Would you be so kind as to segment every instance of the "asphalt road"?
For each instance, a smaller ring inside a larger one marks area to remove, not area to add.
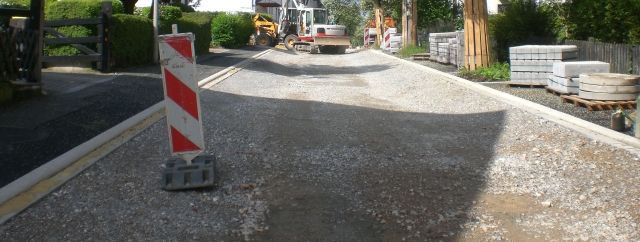
[[[0,188],[36,168],[156,103],[162,100],[163,96],[160,68],[156,66],[144,66],[119,71],[113,74],[67,73],[44,72],[44,89],[47,95],[0,108],[0,159]],[[264,50],[260,48],[247,48],[245,49],[230,50],[220,53],[203,55],[198,62],[198,80],[208,76]]]
[[[265,55],[231,77],[201,93],[206,149],[204,153],[216,156],[218,174],[216,188],[167,193],[159,187],[163,164],[170,156],[165,121],[159,121],[27,210],[0,226],[0,237],[10,241],[64,240],[69,241],[172,241],[176,240],[217,241],[560,241],[568,240],[621,241],[639,240],[640,151],[632,152],[589,139],[571,130],[450,82],[446,77],[367,51],[342,55],[315,55],[277,50]]]

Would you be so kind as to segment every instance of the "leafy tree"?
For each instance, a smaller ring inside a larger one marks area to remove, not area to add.
[[[337,24],[343,25],[347,27],[347,32],[351,35],[352,39],[352,44],[355,40],[355,44],[359,43],[362,39],[362,33],[363,31],[361,27],[363,24],[363,18],[361,12],[360,6],[356,0],[324,0],[323,3],[327,9],[330,15]]]
[[[124,12],[127,14],[133,14],[135,9],[135,4],[139,1],[137,0],[120,0],[123,4],[124,8]],[[160,3],[164,5],[172,5],[176,6],[181,3],[182,3],[182,0],[159,0]],[[188,0],[189,5],[195,5],[199,4],[200,0]]]
[[[569,38],[580,39],[584,40],[590,38],[594,38],[602,41],[609,42],[627,43],[636,44],[640,44],[640,14],[640,1],[636,0],[574,0],[567,3],[567,7],[566,18],[569,23],[567,32]]]
[[[457,0],[430,0],[428,1],[418,1],[418,28],[428,28],[437,23],[447,23],[457,29],[463,29],[463,5],[461,1]]]
[[[508,54],[508,47],[526,44],[548,44],[555,41],[555,37],[552,30],[553,25],[551,15],[537,4],[533,1],[527,0],[503,0],[503,3],[508,3],[508,6],[503,13],[492,16],[489,22],[489,30],[492,37],[496,42],[496,47],[494,50],[499,61],[506,61]]]

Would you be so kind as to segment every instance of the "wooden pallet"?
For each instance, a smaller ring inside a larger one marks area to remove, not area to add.
[[[413,59],[411,60],[429,60],[430,56],[430,54],[428,53],[423,53],[421,54],[413,54],[411,58]]]
[[[611,110],[615,110],[619,108],[626,109],[636,109],[636,101],[607,101],[589,100],[581,98],[577,95],[561,95],[562,101],[564,103],[571,103],[575,105],[575,106],[584,107],[589,111],[598,111]]]
[[[562,93],[548,87],[545,87],[546,92],[549,93],[553,94],[557,96],[566,95],[565,93]]]
[[[520,87],[537,88],[542,88],[546,86],[547,85],[542,84],[538,84],[524,83],[508,81],[509,82],[504,82],[511,87]]]

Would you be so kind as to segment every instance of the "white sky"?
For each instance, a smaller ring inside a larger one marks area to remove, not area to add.
[[[214,11],[237,12],[253,12],[252,6],[253,4],[253,0],[201,0],[200,6],[195,10],[200,11]],[[152,0],[139,0],[136,4],[137,7],[143,7],[151,5]]]
[[[237,12],[253,12],[252,5],[254,0],[201,0],[201,5],[195,10],[200,11],[214,11]],[[493,13],[497,13],[497,5],[500,4],[500,0],[487,0],[488,12]],[[140,7],[149,6],[151,5],[152,0],[138,0],[136,6]]]

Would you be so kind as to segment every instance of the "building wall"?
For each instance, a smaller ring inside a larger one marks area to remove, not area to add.
[[[501,4],[500,0],[487,0],[487,9],[489,14],[494,14],[498,13],[498,5]]]

